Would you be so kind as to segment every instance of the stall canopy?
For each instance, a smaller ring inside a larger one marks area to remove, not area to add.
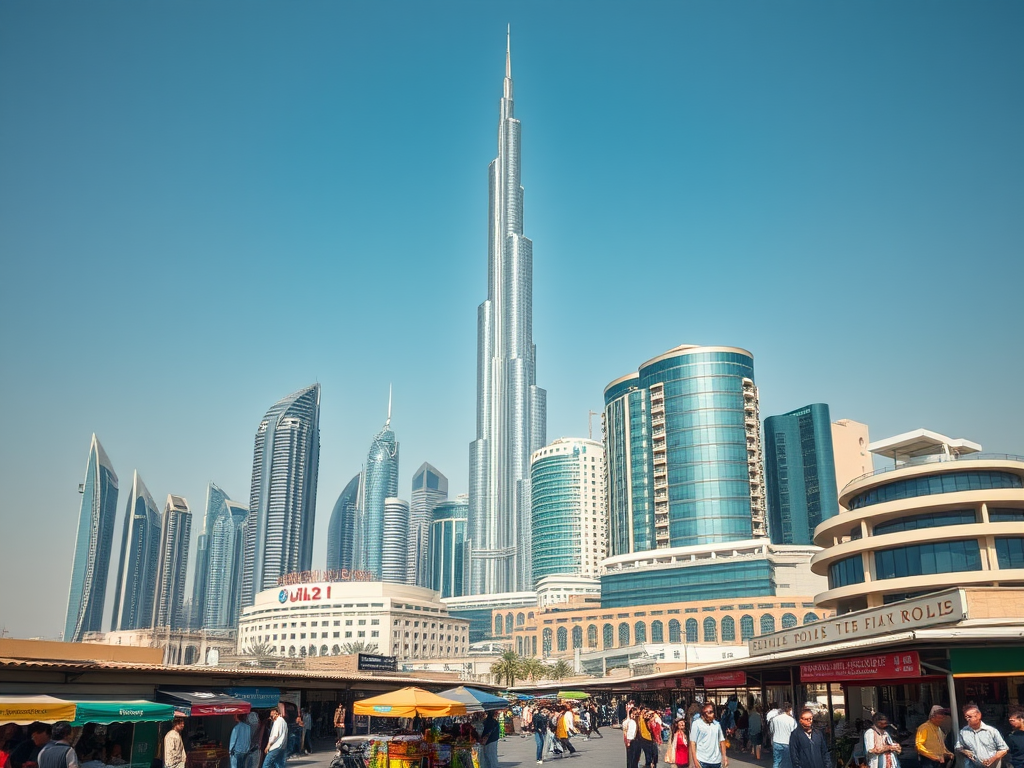
[[[175,716],[175,708],[170,704],[140,700],[120,701],[75,699],[73,703],[76,709],[72,725],[79,726],[86,723],[107,724],[122,722],[158,722],[170,720]]]
[[[383,717],[442,717],[467,714],[467,706],[461,702],[446,698],[417,687],[407,687],[389,693],[355,702],[353,708],[353,714]]]
[[[559,691],[557,694],[557,698],[562,699],[581,699],[579,700],[590,698],[590,694],[580,691]]]
[[[466,704],[466,712],[475,712],[507,709],[509,705],[507,700],[474,688],[460,686],[442,691],[437,695]]]
[[[2,695],[0,699],[0,724],[13,723],[21,725],[28,725],[34,722],[53,723],[64,720],[69,721],[74,720],[76,708],[75,703],[44,695]]]
[[[263,687],[232,687],[224,689],[224,693],[238,699],[249,702],[252,708],[257,709],[269,709],[277,706],[280,700],[280,690],[277,688]]]
[[[172,705],[177,716],[203,716],[245,714],[252,710],[249,702],[221,693],[210,691],[191,691],[165,690],[161,689],[156,692],[156,697],[160,702]]]

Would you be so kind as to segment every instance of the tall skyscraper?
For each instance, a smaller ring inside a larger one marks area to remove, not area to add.
[[[766,418],[764,422],[764,451],[770,538],[774,544],[812,545],[815,526],[839,512],[829,410],[828,405],[817,403],[780,415]]]
[[[425,463],[413,474],[409,522],[409,572],[407,578],[407,583],[426,587],[429,582],[427,557],[429,542],[430,514],[435,506],[448,498],[448,479],[429,463]]]
[[[63,640],[70,642],[80,642],[85,632],[101,631],[104,605],[115,521],[118,490],[118,478],[97,437],[93,433],[84,483],[80,487],[82,497]]]
[[[607,549],[607,527],[605,515],[605,482],[604,449],[602,443],[582,438],[561,438],[533,453],[531,460],[531,488],[533,547],[532,560],[534,584],[546,576],[568,574],[590,578],[599,578],[600,564],[605,557]]]
[[[359,473],[349,481],[340,495],[333,509],[328,528],[327,561],[327,570],[355,569],[355,549],[359,492],[362,473]]]
[[[251,605],[256,592],[275,586],[279,577],[287,573],[311,569],[319,454],[319,428],[320,384],[314,384],[290,395],[274,404],[263,418],[256,432],[248,519],[245,526],[244,559],[240,607]]]
[[[111,627],[111,631],[127,630],[147,628],[151,625],[159,559],[162,522],[160,511],[136,470],[127,504],[123,528]]]
[[[152,627],[182,628],[187,622],[182,612],[185,593],[185,584],[188,561],[192,515],[186,499],[180,496],[168,495],[163,514],[160,548],[160,555],[153,609]]]
[[[381,542],[381,581],[407,584],[410,543],[409,530],[409,518],[410,506],[408,501],[390,497],[385,499],[384,506],[383,531]]]
[[[223,504],[229,497],[219,486],[211,482],[208,486],[205,513],[202,531],[198,537],[196,559],[194,569],[193,589],[192,593],[190,627],[200,629],[205,626],[207,588],[209,571],[209,558],[208,541],[215,519]]]
[[[751,353],[737,348],[682,345],[641,365],[638,371],[612,381],[605,389],[604,424],[610,519],[609,552],[612,556],[657,549],[747,540],[766,536],[762,462],[757,394]]]
[[[234,626],[234,618],[240,611],[241,571],[245,526],[249,511],[243,504],[224,498],[213,520],[207,538],[207,566],[206,587],[203,599],[205,603],[203,629],[228,629]]]
[[[382,429],[374,437],[367,458],[359,507],[359,540],[356,545],[358,569],[372,572],[376,579],[382,579],[382,547],[384,528],[385,499],[398,496],[399,446],[394,432],[390,429],[391,413],[391,404],[389,396],[388,416]]]
[[[432,509],[428,551],[429,580],[426,586],[438,592],[442,598],[465,596],[468,582],[468,569],[466,541],[467,530],[468,496],[460,495],[453,500],[441,502]]]
[[[471,541],[471,594],[507,592],[531,588],[529,462],[531,453],[546,444],[546,391],[536,386],[536,350],[532,335],[532,242],[523,235],[523,189],[520,179],[520,123],[514,116],[510,45],[507,41],[504,87],[499,109],[498,156],[489,165],[488,298],[478,307],[477,424],[477,438],[470,446],[469,536]]]

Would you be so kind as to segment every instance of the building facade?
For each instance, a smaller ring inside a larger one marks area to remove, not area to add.
[[[142,629],[151,625],[158,566],[159,562],[162,520],[160,510],[136,470],[126,508],[110,631]]]
[[[815,543],[824,548],[811,562],[815,572],[828,577],[828,588],[815,598],[819,605],[842,613],[880,606],[952,586],[1024,586],[1024,456],[980,453],[980,445],[922,430],[870,444],[872,453],[891,459],[891,465],[850,482],[839,499],[844,511],[816,527]]]
[[[349,481],[340,495],[333,508],[328,530],[327,561],[327,570],[355,569],[355,545],[357,540],[358,510],[358,503],[360,495],[360,483],[363,476],[359,473]]]
[[[740,348],[682,345],[644,363],[637,372],[618,378],[606,387],[603,419],[606,456],[609,521],[609,553],[613,556],[659,549],[746,540],[767,536],[757,388],[754,383],[753,356]]]
[[[91,440],[84,483],[79,488],[82,496],[63,639],[68,642],[80,642],[84,633],[101,631],[116,512],[118,489],[118,479],[110,461],[94,433]]]
[[[212,481],[208,486],[207,491],[205,513],[202,530],[198,538],[194,572],[190,624],[190,628],[201,629],[204,625],[207,588],[207,580],[209,573],[208,535],[212,529],[215,517],[219,511],[223,502],[229,498],[225,492]]]
[[[398,498],[389,497],[384,500],[383,530],[381,540],[381,581],[396,583],[408,583],[410,542],[409,529],[409,521],[410,507],[409,502]]]
[[[404,659],[443,658],[468,652],[468,622],[449,615],[446,607],[432,590],[403,584],[357,581],[313,582],[281,586],[260,592],[254,605],[244,610],[239,624],[237,646],[240,654],[262,642],[271,645],[278,655],[287,657],[336,655],[347,652],[347,646],[359,643],[376,646],[372,652]]]
[[[372,572],[377,580],[382,579],[385,499],[398,497],[399,445],[394,432],[390,429],[391,411],[389,400],[388,416],[383,427],[374,437],[368,454],[358,511],[359,515],[358,536],[355,548],[358,569]]]
[[[873,471],[873,459],[869,449],[870,441],[868,425],[848,419],[841,419],[832,423],[831,428],[837,491],[837,495],[841,495],[846,485],[854,479]]]
[[[251,605],[256,593],[275,584],[282,574],[311,568],[319,455],[320,384],[314,384],[275,403],[264,416],[256,432],[248,519],[245,526],[242,585],[240,605]]]
[[[250,510],[242,504],[225,498],[212,522],[207,541],[207,564],[206,589],[202,599],[205,603],[203,628],[211,630],[226,630],[234,627],[235,619],[240,609],[241,583],[240,575],[242,566],[245,525]]]
[[[498,156],[489,165],[488,298],[478,307],[476,437],[470,447],[469,532],[472,547],[470,591],[475,594],[493,594],[530,588],[530,454],[546,443],[546,392],[536,385],[536,351],[532,334],[532,242],[523,235],[523,189],[520,176],[520,123],[514,116],[513,86],[509,45],[507,45],[505,75],[499,113]]]
[[[428,546],[428,587],[438,592],[441,598],[461,597],[465,595],[468,583],[467,520],[469,503],[468,496],[462,495],[450,501],[445,501],[435,506],[431,512]]]
[[[406,583],[422,586],[429,586],[430,581],[428,565],[429,534],[431,522],[431,513],[435,506],[448,499],[448,479],[434,467],[428,463],[424,463],[413,475],[409,522],[409,571]]]
[[[777,416],[767,417],[764,422],[764,452],[770,538],[774,544],[811,545],[815,526],[839,513],[838,497],[832,441],[833,428],[827,404],[817,403]]]
[[[534,452],[531,457],[532,563],[533,575],[532,588],[544,577],[558,574],[598,578],[601,562],[607,554],[607,532],[605,510],[605,483],[604,448],[600,442],[582,438],[561,438]]]
[[[180,496],[168,495],[163,514],[161,530],[160,555],[153,606],[152,628],[167,627],[174,629],[187,629],[188,617],[182,616],[182,608],[185,597],[185,585],[189,553],[192,514],[186,499]]]

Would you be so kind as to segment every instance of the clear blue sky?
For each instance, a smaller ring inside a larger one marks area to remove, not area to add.
[[[522,120],[526,231],[535,243],[535,325],[539,383],[549,390],[549,437],[586,434],[588,410],[600,411],[605,384],[680,342],[737,345],[753,351],[764,417],[816,401],[829,402],[833,415],[868,422],[875,439],[922,426],[979,441],[986,450],[1023,453],[1021,290],[1024,276],[1024,5],[1018,2],[715,2],[601,3],[137,2],[61,3],[14,0],[0,4],[0,394],[5,404],[0,453],[0,624],[16,636],[56,635],[63,620],[88,442],[95,430],[120,476],[115,561],[127,490],[136,467],[161,506],[169,491],[189,498],[199,536],[207,481],[247,501],[254,431],[273,401],[314,381],[322,382],[321,457],[314,566],[324,565],[328,515],[385,417],[388,383],[394,382],[394,428],[401,443],[401,495],[408,496],[412,470],[428,460],[450,477],[452,494],[466,491],[468,444],[474,437],[476,305],[485,298],[487,165],[494,155],[507,23],[511,23],[517,116]]]

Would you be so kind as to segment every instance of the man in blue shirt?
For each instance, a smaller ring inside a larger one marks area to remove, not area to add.
[[[978,707],[972,704],[964,707],[963,714],[967,724],[961,729],[954,750],[964,756],[966,768],[990,768],[1008,753],[1008,746],[996,729],[983,723],[982,715]]]
[[[693,720],[690,733],[690,755],[692,768],[728,768],[728,759],[726,753],[725,737],[720,724],[715,718],[715,706],[710,703],[705,703],[701,710],[701,718]]]
[[[243,714],[235,715],[236,723],[230,735],[229,752],[231,768],[244,768],[250,749],[251,729],[247,722],[247,716]]]

